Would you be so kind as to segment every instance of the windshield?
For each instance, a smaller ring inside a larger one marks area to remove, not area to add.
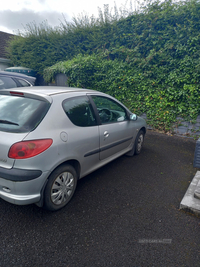
[[[41,121],[45,115],[49,108],[50,104],[47,102],[35,99],[28,98],[16,96],[0,95],[0,131],[11,132],[19,132],[17,133],[28,132],[34,130]]]

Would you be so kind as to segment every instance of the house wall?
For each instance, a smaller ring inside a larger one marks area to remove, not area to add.
[[[6,69],[6,68],[10,67],[10,60],[6,59],[0,58],[0,69],[1,71]]]

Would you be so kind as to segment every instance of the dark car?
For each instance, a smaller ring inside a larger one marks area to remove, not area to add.
[[[35,82],[36,78],[34,77],[29,76],[22,74],[10,72],[2,71],[0,71],[0,89],[14,88],[19,87],[24,87],[31,86],[35,85]]]

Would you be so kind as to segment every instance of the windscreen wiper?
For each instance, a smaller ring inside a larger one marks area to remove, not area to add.
[[[11,121],[5,120],[1,120],[0,118],[0,123],[4,124],[8,124],[15,125],[19,126],[20,125]]]

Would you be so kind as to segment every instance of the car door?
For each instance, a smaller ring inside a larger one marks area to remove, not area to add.
[[[133,144],[136,134],[136,124],[128,118],[128,114],[125,108],[117,102],[110,98],[102,96],[96,95],[90,96],[94,102],[98,112],[100,121],[99,129],[100,143],[100,160],[103,160],[113,156],[114,157],[118,156],[125,153]]]
[[[68,137],[70,141],[68,145],[68,150],[73,152],[75,158],[77,158],[81,165],[81,170],[82,176],[93,171],[99,163],[99,129],[93,109],[88,97],[85,95],[79,96],[66,99],[63,103],[63,107],[65,112],[70,120],[74,126],[68,128],[66,131],[68,133]]]

